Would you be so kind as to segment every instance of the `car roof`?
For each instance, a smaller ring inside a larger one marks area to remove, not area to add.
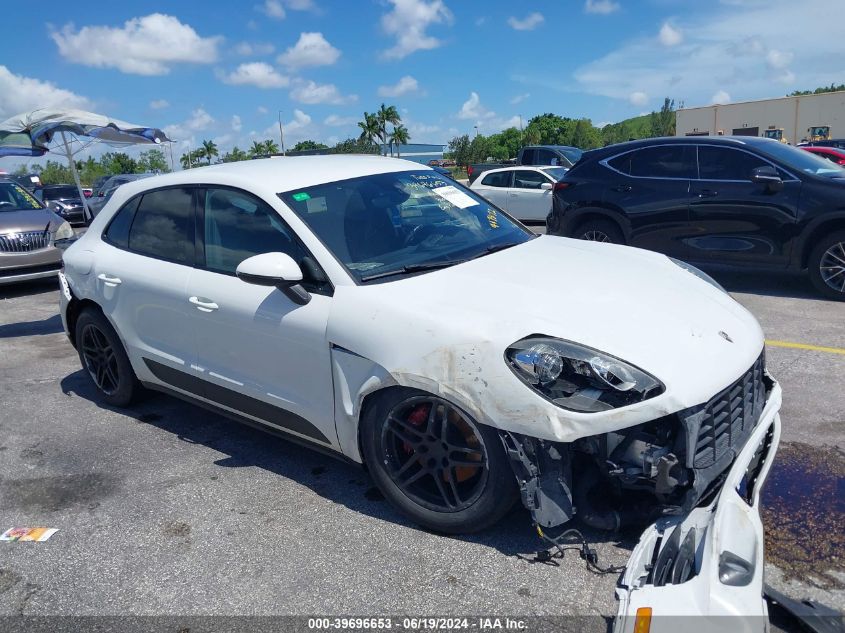
[[[770,143],[781,143],[778,140],[751,136],[686,136],[680,137],[673,136],[669,137],[657,137],[635,140],[609,145],[605,147],[585,152],[584,158],[588,159],[595,158],[602,158],[641,148],[659,145],[676,144],[692,144],[711,145],[729,147],[740,147],[744,146],[755,147],[760,147]]]
[[[371,155],[319,155],[288,157],[284,156],[225,163],[174,172],[133,181],[122,186],[121,190],[130,195],[152,188],[185,184],[211,184],[236,186],[268,197],[281,192],[364,176],[385,173],[418,170],[435,172],[429,166],[407,160]]]

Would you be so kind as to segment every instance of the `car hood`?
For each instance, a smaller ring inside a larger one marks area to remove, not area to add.
[[[457,394],[462,402],[496,403],[497,413],[481,416],[490,420],[515,416],[520,412],[501,409],[510,392],[519,400],[533,391],[517,380],[503,360],[508,345],[533,334],[556,337],[597,349],[622,359],[654,375],[666,385],[666,393],[633,408],[650,403],[635,419],[642,421],[702,403],[733,382],[752,365],[763,349],[763,333],[753,316],[727,294],[680,267],[662,255],[628,247],[543,236],[527,243],[445,269],[377,285],[336,288],[328,330],[330,342],[377,362],[401,384]],[[565,418],[578,419],[584,416],[554,407]],[[521,414],[550,416],[535,409]],[[586,414],[593,421],[605,414]]]
[[[33,209],[31,210],[7,211],[0,211],[0,233],[36,231],[43,230],[49,227],[50,231],[55,231],[64,221],[48,209]]]

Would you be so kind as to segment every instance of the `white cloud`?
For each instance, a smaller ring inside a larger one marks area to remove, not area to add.
[[[218,73],[218,77],[225,83],[233,85],[250,85],[266,89],[280,88],[288,86],[290,82],[289,78],[278,73],[271,65],[264,62],[252,62],[241,64],[233,71],[229,73]]]
[[[0,120],[32,109],[57,106],[87,109],[91,108],[91,102],[86,98],[65,89],[60,88],[49,82],[14,74],[5,66],[0,65]]]
[[[231,119],[231,127],[234,132],[240,132],[242,129],[242,123],[241,118],[237,115],[233,115]]]
[[[286,15],[284,8],[279,0],[265,0],[264,3],[256,8],[269,17],[275,19],[284,19]]]
[[[335,114],[331,114],[324,119],[323,124],[330,127],[339,127],[356,125],[357,117],[349,116],[346,117]]]
[[[441,46],[442,41],[428,34],[427,29],[434,24],[452,24],[453,16],[443,0],[387,0],[393,5],[392,9],[381,17],[381,25],[384,32],[396,38],[395,45],[381,53],[385,59],[401,59],[418,50],[430,50]]]
[[[457,114],[458,119],[481,121],[483,119],[494,117],[496,113],[486,109],[481,102],[478,94],[473,91],[470,95],[469,99],[463,103],[461,109]]]
[[[400,78],[400,80],[394,85],[380,86],[377,92],[380,97],[394,98],[409,94],[419,92],[419,87],[418,82],[414,77],[407,75]]]
[[[285,145],[289,148],[299,141],[308,138],[315,140],[319,138],[319,131],[318,127],[312,123],[312,117],[301,110],[295,109],[293,113],[293,119],[284,123],[284,133]],[[270,137],[275,139],[278,132],[278,122],[267,127],[263,133],[262,138]]]
[[[158,99],[150,102],[149,105],[150,109],[155,110],[165,109],[169,107],[170,103],[164,99]]]
[[[239,43],[234,47],[234,51],[237,55],[244,56],[260,56],[272,54],[275,48],[271,43],[252,43],[244,41]]]
[[[745,1],[731,4],[702,4],[684,16],[682,40],[669,54],[658,38],[642,36],[623,41],[602,57],[575,69],[573,74],[577,88],[589,94],[604,96],[627,101],[633,92],[643,92],[652,98],[669,96],[691,107],[708,103],[719,89],[730,93],[733,100],[748,100],[783,96],[791,88],[808,88],[842,82],[842,61],[818,43],[841,39],[841,25],[845,19],[845,3],[840,0],[816,0],[811,3],[797,3],[792,0],[769,0],[765,3]],[[551,80],[539,77],[524,80],[528,84]],[[557,90],[571,89],[571,84],[559,81]],[[788,51],[784,51],[784,42],[788,42]]]
[[[283,64],[291,68],[299,68],[332,65],[338,60],[341,54],[339,50],[334,47],[318,32],[303,32],[294,46],[289,48],[277,58],[278,63]]]
[[[523,93],[525,94],[520,94],[515,96],[511,98],[510,103],[513,105],[519,104],[527,99],[531,96],[530,93]]]
[[[515,30],[524,31],[531,31],[544,22],[544,16],[538,12],[533,12],[522,19],[519,19],[513,16],[509,17],[507,21],[508,25]]]
[[[673,47],[682,43],[683,39],[683,35],[680,29],[673,27],[668,21],[663,23],[659,32],[658,38],[661,44],[667,47]]]
[[[612,13],[620,9],[620,4],[612,0],[586,0],[584,10],[588,13],[600,14],[604,15]]]
[[[122,27],[94,26],[85,26],[77,31],[72,24],[67,24],[61,30],[50,33],[62,56],[70,62],[95,67],[113,67],[125,73],[144,75],[166,75],[173,64],[182,63],[208,64],[216,61],[221,37],[202,37],[190,26],[169,15],[155,13],[126,21]]]
[[[258,106],[257,108],[257,112],[260,114],[266,114],[268,113],[268,109],[266,107],[262,106]]]
[[[792,61],[794,57],[793,53],[786,51],[782,51],[775,49],[768,50],[766,57],[766,61],[770,68],[775,69],[782,69],[787,68]]]
[[[186,148],[196,145],[196,133],[208,130],[214,125],[216,121],[210,114],[200,107],[192,111],[190,117],[181,123],[173,124],[165,126],[163,130],[170,139],[178,143],[177,148]]]
[[[723,90],[720,90],[715,93],[711,99],[710,104],[725,104],[730,102],[731,98],[729,93]]]
[[[191,116],[184,124],[190,131],[201,131],[207,129],[215,123],[215,119],[207,112],[203,108],[198,108],[192,111]]]
[[[629,102],[633,105],[638,107],[645,106],[648,102],[648,96],[645,92],[639,91],[633,91],[628,97]]]
[[[338,89],[334,84],[318,84],[313,81],[309,80],[299,82],[297,86],[290,92],[290,98],[295,101],[308,104],[332,104],[339,105],[351,103],[357,101],[357,95],[342,95]]]

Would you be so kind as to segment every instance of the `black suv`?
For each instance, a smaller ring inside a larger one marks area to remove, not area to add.
[[[657,251],[689,262],[770,269],[807,271],[815,287],[827,297],[845,301],[845,169],[808,152],[772,140],[754,137],[666,137],[629,142],[590,151],[555,185],[553,208],[547,219],[549,234],[630,245]]]

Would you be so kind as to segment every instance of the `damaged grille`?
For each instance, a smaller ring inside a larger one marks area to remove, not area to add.
[[[43,231],[35,231],[5,234],[0,236],[0,252],[15,253],[24,252],[28,252],[45,248],[50,244],[50,235],[48,230]]]
[[[707,468],[717,463],[733,449],[739,449],[759,420],[765,403],[765,386],[763,375],[765,364],[764,353],[740,379],[708,401],[703,410],[694,450],[693,463],[694,468]]]

